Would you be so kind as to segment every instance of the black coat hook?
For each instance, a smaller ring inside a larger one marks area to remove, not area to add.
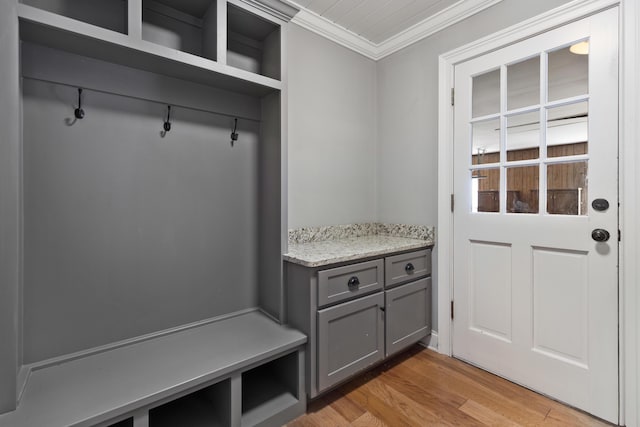
[[[77,119],[83,119],[85,114],[84,110],[82,108],[82,97],[81,97],[83,89],[82,88],[78,88],[78,108],[75,109],[74,114]]]
[[[234,126],[233,130],[231,134],[231,141],[230,141],[232,148],[234,145],[235,141],[239,140],[238,139],[237,126],[238,119],[236,117],[234,120]]]
[[[167,107],[167,118],[163,125],[164,130],[165,132],[169,132],[171,130],[170,115],[171,111],[171,107],[169,104]]]

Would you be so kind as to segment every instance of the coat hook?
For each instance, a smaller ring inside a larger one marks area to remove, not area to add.
[[[231,139],[230,143],[233,148],[234,144],[238,139],[237,126],[238,119],[236,117],[234,120],[234,126],[233,130],[231,134]]]
[[[75,109],[74,114],[77,119],[83,119],[85,114],[84,109],[83,111],[81,103],[82,101],[82,97],[81,97],[83,89],[82,88],[78,88],[78,108]]]
[[[171,107],[169,104],[167,107],[167,118],[163,125],[164,130],[165,132],[169,132],[171,130],[170,115],[171,111]]]

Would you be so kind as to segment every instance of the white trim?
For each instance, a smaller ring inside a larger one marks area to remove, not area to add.
[[[437,352],[438,350],[438,335],[437,331],[432,330],[430,335],[420,340],[418,343],[424,347]]]
[[[432,331],[429,339],[428,342],[427,348],[432,349],[430,350],[438,351],[438,334],[436,331]]]
[[[277,18],[286,22],[290,21],[293,16],[299,11],[299,8],[291,2],[285,2],[277,0],[240,0],[248,5],[267,13]]]
[[[620,366],[621,390],[621,415],[620,424],[630,427],[640,426],[640,342],[638,335],[640,328],[640,317],[637,312],[640,305],[640,293],[637,288],[639,278],[638,263],[640,256],[638,244],[640,229],[637,224],[637,219],[640,214],[640,175],[637,171],[637,166],[640,161],[640,151],[636,147],[636,143],[640,138],[640,104],[639,100],[640,88],[637,77],[640,73],[640,7],[635,0],[622,0],[621,32],[620,127],[620,197],[621,201],[620,222],[622,237],[620,248],[620,347],[621,362]]]
[[[377,50],[374,44],[360,36],[335,24],[327,19],[298,5],[302,9],[294,17],[291,22],[311,31],[367,57],[374,60],[377,60]]]
[[[301,10],[291,21],[296,24],[363,55],[374,60],[379,60],[448,27],[457,23],[496,4],[503,0],[461,0],[399,33],[390,37],[381,43],[375,43],[351,31],[344,28],[324,17],[292,1],[288,1]]]
[[[383,42],[377,45],[378,55],[378,60],[421,40],[437,32],[442,30],[501,2],[503,0],[463,0],[456,3],[403,31],[387,39]]]
[[[439,173],[438,192],[438,216],[439,244],[438,269],[439,275],[438,311],[439,352],[450,355],[452,346],[451,334],[450,303],[453,296],[452,270],[453,232],[452,214],[450,210],[450,196],[453,192],[452,166],[453,162],[453,109],[451,105],[451,93],[455,65],[473,58],[580,19],[624,2],[624,9],[622,27],[623,41],[621,94],[620,113],[621,126],[620,149],[623,154],[620,173],[621,189],[621,200],[625,200],[621,210],[621,227],[624,236],[630,236],[621,242],[621,301],[620,305],[621,321],[621,379],[621,424],[626,420],[628,426],[640,426],[640,414],[638,410],[638,393],[640,357],[637,334],[640,329],[640,317],[635,314],[640,304],[640,292],[636,291],[637,274],[635,266],[638,260],[637,236],[640,231],[634,222],[640,213],[635,203],[640,197],[640,186],[635,171],[640,159],[640,150],[635,149],[634,141],[640,139],[640,105],[638,101],[640,86],[636,80],[640,70],[640,64],[636,54],[640,46],[640,11],[634,0],[576,0],[439,56],[439,73],[438,166]]]

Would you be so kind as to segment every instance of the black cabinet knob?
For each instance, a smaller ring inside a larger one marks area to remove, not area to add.
[[[414,272],[415,268],[413,264],[411,263],[407,263],[405,267],[405,270],[407,274],[410,274]]]
[[[359,286],[360,282],[358,277],[356,276],[352,276],[348,281],[348,285],[349,289],[353,290],[357,288]]]
[[[593,230],[591,235],[593,239],[597,242],[604,242],[608,241],[610,237],[610,233],[606,230],[602,229],[596,229],[594,230]]]

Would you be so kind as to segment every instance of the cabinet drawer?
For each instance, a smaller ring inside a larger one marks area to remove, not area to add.
[[[318,271],[318,306],[321,307],[338,302],[346,300],[366,294],[382,289],[383,285],[383,260],[382,259],[325,270]]]
[[[386,341],[385,356],[387,357],[413,344],[430,333],[431,325],[431,277],[422,279],[385,291],[386,317]]]
[[[427,249],[388,257],[385,260],[385,286],[388,288],[408,281],[417,279],[431,274],[431,250]]]
[[[381,292],[318,311],[318,392],[323,391],[384,358],[384,329],[383,314],[384,294]]]

